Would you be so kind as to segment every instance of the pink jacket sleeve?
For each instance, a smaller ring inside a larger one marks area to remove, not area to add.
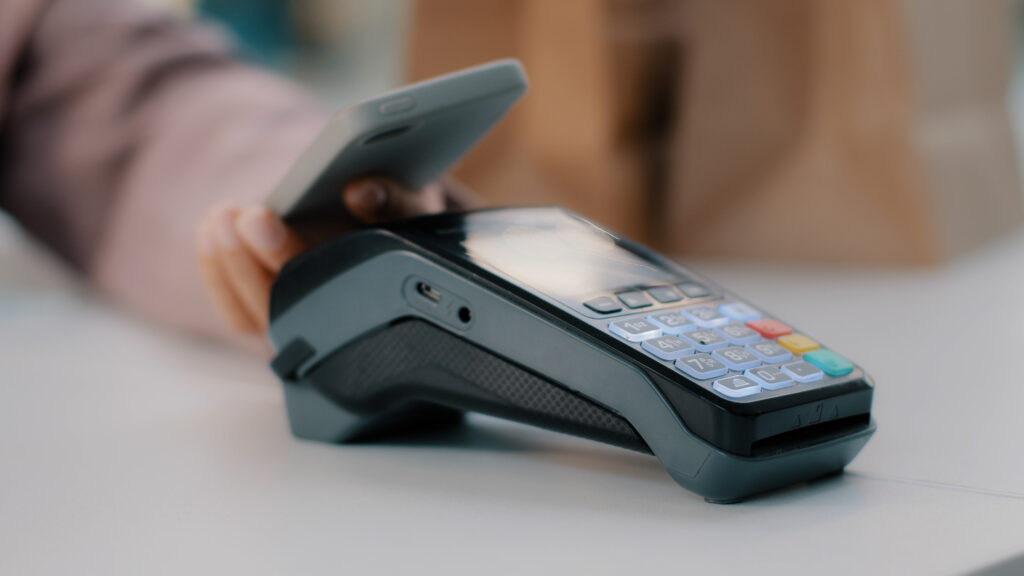
[[[285,83],[231,59],[220,36],[208,29],[176,20],[141,3],[124,0],[3,0],[0,4],[0,184],[0,205],[55,251],[92,278],[102,291],[149,317],[177,327],[210,334],[222,334],[219,320],[203,292],[193,256],[194,228],[207,209],[220,200],[260,201],[325,121],[324,111]]]

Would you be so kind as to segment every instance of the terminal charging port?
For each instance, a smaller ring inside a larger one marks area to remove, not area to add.
[[[469,303],[461,297],[449,286],[440,287],[436,284],[421,277],[412,276],[407,278],[402,285],[402,294],[406,303],[419,312],[449,326],[458,330],[467,330],[475,323],[475,311],[471,311]]]
[[[440,303],[442,298],[441,293],[436,289],[423,282],[416,283],[416,289],[419,294],[435,303]]]

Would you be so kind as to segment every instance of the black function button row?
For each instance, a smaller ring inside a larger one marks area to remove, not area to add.
[[[712,293],[704,286],[692,281],[679,284],[675,286],[663,285],[648,287],[645,291],[639,290],[634,290],[616,293],[617,300],[607,296],[597,297],[582,303],[588,308],[602,314],[609,314],[622,311],[622,305],[630,309],[636,309],[648,307],[654,305],[648,295],[660,303],[671,303],[683,300],[680,291],[688,298],[698,298],[707,296]]]
[[[652,305],[651,301],[643,292],[637,291],[630,291],[616,294],[619,300],[626,306],[632,309],[647,307]]]
[[[601,296],[584,302],[584,305],[588,308],[596,312],[603,314],[608,314],[621,311],[623,309],[618,302],[610,297],[606,296]]]

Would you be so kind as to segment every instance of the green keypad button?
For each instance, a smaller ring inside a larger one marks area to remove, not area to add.
[[[823,349],[819,349],[804,354],[803,359],[807,362],[819,368],[830,376],[836,377],[848,374],[853,370],[854,366],[849,360],[829,350]]]

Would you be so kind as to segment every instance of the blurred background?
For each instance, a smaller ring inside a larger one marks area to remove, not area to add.
[[[500,57],[520,57],[531,79],[531,91],[510,117],[459,165],[455,175],[495,204],[561,204],[671,254],[858,264],[924,264],[946,261],[1018,227],[1024,216],[1018,136],[1024,126],[1021,58],[1024,9],[1018,1],[896,0],[777,0],[769,3],[746,0],[154,0],[185,16],[214,22],[230,30],[247,58],[297,79],[334,108],[398,85]]]

